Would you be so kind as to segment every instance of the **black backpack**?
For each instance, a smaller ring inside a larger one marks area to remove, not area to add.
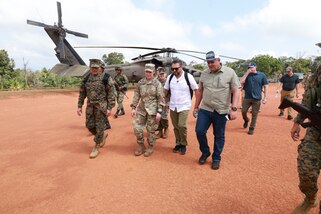
[[[108,85],[108,80],[110,76],[108,73],[104,73],[103,80],[102,80],[105,87]],[[90,73],[88,73],[84,78],[84,83],[86,83],[88,81]]]
[[[186,82],[189,87],[191,98],[192,100],[193,95],[193,91],[190,84],[188,76],[188,73],[184,71],[184,75]],[[169,78],[169,90],[168,94],[170,94],[170,83],[174,75],[175,74],[171,74]]]

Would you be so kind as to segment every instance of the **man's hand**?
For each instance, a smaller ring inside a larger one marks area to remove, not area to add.
[[[230,116],[230,120],[234,120],[238,117],[236,116],[237,114],[236,115],[237,111],[230,110],[229,114]]]
[[[77,111],[77,115],[80,116],[82,115],[82,108],[78,108]]]
[[[135,117],[136,113],[136,111],[137,110],[133,109],[131,111],[131,116],[134,117]]]
[[[267,98],[263,98],[262,103],[265,104],[267,103]]]
[[[156,121],[160,121],[161,117],[161,115],[162,114],[158,113],[156,115]]]
[[[294,123],[291,130],[291,136],[294,141],[298,141],[300,137],[300,126],[299,124],[294,122]]]

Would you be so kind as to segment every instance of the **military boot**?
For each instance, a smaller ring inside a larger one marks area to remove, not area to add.
[[[318,204],[318,202],[316,198],[312,199],[312,200],[305,198],[303,202],[296,207],[293,212],[293,214],[306,214],[310,212],[308,211],[312,208],[317,206]]]
[[[118,117],[119,116],[125,115],[125,112],[123,108],[121,108],[118,113]]]
[[[120,109],[117,109],[116,113],[114,115],[115,118],[117,118],[120,111]]]
[[[104,146],[107,138],[108,136],[107,130],[105,130],[103,135],[103,139],[101,143],[99,144],[100,146],[100,148]]]
[[[145,148],[146,149],[144,144],[142,143],[143,144],[138,144],[138,146],[135,151],[135,153],[134,151],[135,156],[139,156],[143,154],[145,152]]]
[[[163,137],[163,133],[162,130],[159,130],[159,131],[156,136],[156,139],[162,138]]]
[[[94,158],[98,156],[99,152],[99,144],[95,144],[95,145],[92,151],[89,156],[90,158]]]
[[[166,128],[165,127],[163,137],[165,140],[168,136],[169,130],[170,129]]]
[[[153,145],[149,145],[148,150],[147,148],[144,154],[145,157],[148,157],[153,153],[154,147]]]

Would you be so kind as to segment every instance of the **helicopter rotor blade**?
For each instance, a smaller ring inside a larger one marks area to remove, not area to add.
[[[58,18],[58,27],[63,27],[62,22],[62,16],[61,3],[59,2],[57,2],[57,6]]]
[[[79,37],[88,38],[88,35],[86,34],[80,33],[78,32],[65,29],[66,33],[72,34]]]
[[[59,37],[58,49],[59,51],[59,56],[61,59],[65,59],[65,51],[64,42],[64,38],[60,36]]]
[[[180,52],[176,52],[179,54],[180,54],[192,57],[202,60],[206,60],[205,59],[200,57],[189,54]]]
[[[132,60],[136,60],[140,58],[143,58],[147,56],[154,55],[161,53],[165,53],[164,52],[163,50],[159,51],[156,51],[141,55],[137,56],[139,57],[132,58]]]
[[[40,22],[29,20],[27,18],[27,24],[38,26],[43,27],[51,27],[51,26]]]
[[[185,50],[175,50],[178,52],[186,52],[195,53],[202,54],[206,54],[206,52],[197,51]]]
[[[159,48],[146,47],[134,46],[107,46],[100,45],[96,46],[76,46],[73,48],[121,48],[136,49],[140,49],[155,50],[162,50]]]

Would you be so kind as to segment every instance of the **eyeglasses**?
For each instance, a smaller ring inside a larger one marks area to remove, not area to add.
[[[181,67],[176,67],[178,68],[171,68],[172,71],[176,71]]]

